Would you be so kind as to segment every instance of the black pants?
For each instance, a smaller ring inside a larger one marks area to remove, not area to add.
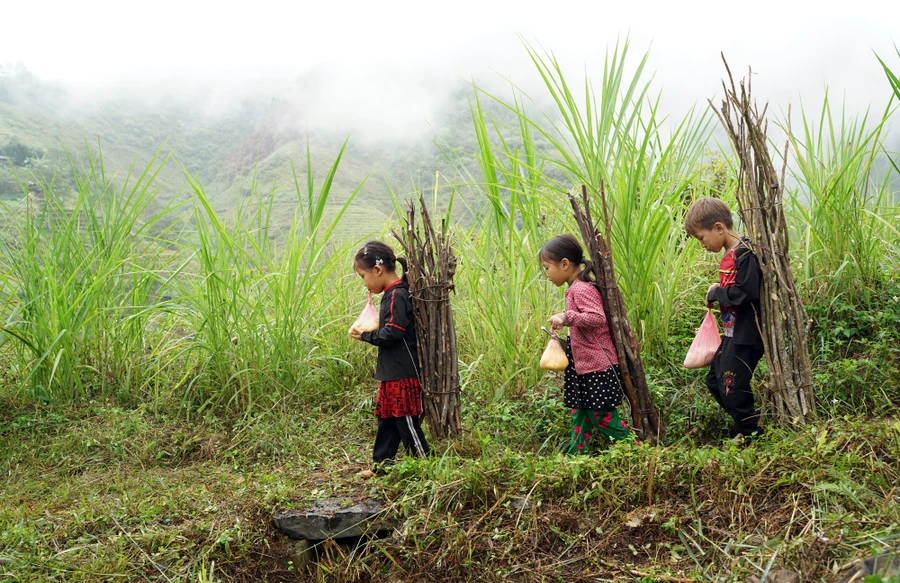
[[[401,441],[410,454],[416,456],[427,456],[430,451],[417,416],[401,417],[379,418],[377,432],[373,452],[373,459],[375,464],[394,457],[398,451]]]
[[[758,432],[759,410],[755,407],[754,398],[751,388],[751,379],[756,366],[763,355],[763,351],[751,345],[736,345],[731,338],[724,337],[705,380],[708,390],[724,410],[734,419],[738,433],[746,435]]]

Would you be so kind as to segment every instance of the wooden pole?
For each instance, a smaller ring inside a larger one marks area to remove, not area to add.
[[[664,439],[664,430],[648,387],[636,335],[628,322],[626,306],[615,276],[611,247],[612,217],[608,208],[604,184],[601,182],[599,191],[604,217],[602,233],[597,229],[591,216],[587,188],[582,186],[581,203],[572,192],[568,194],[575,218],[588,251],[609,324],[613,342],[616,348],[622,374],[623,389],[631,407],[632,426],[645,441],[654,442]]]
[[[783,423],[804,423],[816,418],[813,379],[808,349],[809,320],[797,290],[789,259],[789,236],[783,210],[783,196],[788,150],[786,142],[780,175],[776,170],[768,150],[766,105],[760,113],[751,97],[750,75],[736,87],[729,67],[722,54],[728,76],[728,85],[723,81],[725,96],[719,109],[713,108],[733,144],[739,163],[739,180],[737,195],[740,216],[752,244],[753,251],[760,259],[762,275],[760,311],[756,318],[763,339],[769,376],[762,402],[764,415],[771,413],[776,420]],[[790,133],[790,108],[788,108],[788,129]]]
[[[406,228],[402,235],[394,232],[394,236],[402,245],[409,264],[408,278],[417,327],[417,345],[420,363],[420,381],[422,385],[424,410],[433,437],[437,439],[458,435],[461,431],[460,408],[460,386],[455,328],[450,300],[457,260],[453,252],[445,223],[437,233],[421,193],[419,199],[421,223],[417,223],[417,209],[414,201],[410,200],[406,220]]]

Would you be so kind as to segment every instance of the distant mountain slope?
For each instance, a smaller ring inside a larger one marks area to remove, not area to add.
[[[188,188],[180,166],[200,181],[218,211],[226,212],[247,195],[254,176],[260,192],[276,191],[276,221],[287,226],[292,218],[297,199],[291,162],[302,190],[306,188],[306,150],[308,141],[316,185],[320,185],[348,135],[319,129],[308,133],[302,128],[307,112],[290,99],[275,98],[248,100],[224,113],[208,114],[199,106],[160,102],[151,105],[123,97],[92,102],[76,97],[58,84],[44,82],[21,68],[0,73],[0,154],[12,139],[44,153],[27,167],[15,168],[0,163],[0,199],[23,196],[14,174],[27,181],[33,174],[40,183],[53,184],[54,193],[66,195],[76,188],[67,155],[79,170],[87,169],[87,145],[95,154],[102,149],[105,172],[120,187],[133,163],[139,174],[158,150],[173,157],[160,174],[160,204]],[[414,182],[430,187],[435,170],[450,174],[450,167],[434,144],[424,137],[400,143],[355,142],[351,136],[332,188],[331,207],[336,211],[362,181],[369,177],[345,217],[344,230],[360,235],[380,229],[393,211],[387,180],[399,194],[412,191]],[[453,97],[451,111],[441,116],[447,124],[437,128],[444,139],[466,140],[469,120],[465,92],[462,88]]]

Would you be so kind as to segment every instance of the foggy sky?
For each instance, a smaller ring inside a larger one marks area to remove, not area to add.
[[[0,63],[23,62],[35,75],[74,86],[87,100],[130,95],[151,103],[164,97],[200,101],[215,114],[248,97],[268,98],[289,92],[299,96],[309,111],[310,121],[362,133],[399,137],[429,131],[429,122],[451,89],[463,79],[496,88],[506,77],[538,96],[541,83],[517,34],[554,52],[573,79],[585,72],[599,85],[606,49],[628,34],[634,60],[649,50],[648,76],[655,73],[654,87],[663,93],[663,111],[679,118],[692,105],[721,97],[722,51],[737,75],[754,68],[754,94],[770,101],[772,112],[784,111],[788,102],[818,108],[826,85],[834,102],[845,100],[849,112],[884,108],[891,93],[875,53],[900,69],[895,43],[900,41],[900,10],[895,2],[713,2],[501,2],[463,0],[451,2],[317,2],[287,3],[262,0],[229,4],[186,0],[145,3],[31,0],[0,5]],[[308,82],[291,86],[299,76]]]

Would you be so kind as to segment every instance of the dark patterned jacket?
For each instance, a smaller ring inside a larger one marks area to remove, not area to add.
[[[407,378],[419,378],[418,370],[419,366],[417,351],[415,321],[408,285],[398,280],[384,289],[380,305],[380,326],[378,330],[362,333],[361,339],[379,347],[375,375],[375,379],[386,381]]]
[[[750,345],[762,351],[764,344],[755,318],[760,309],[761,270],[758,259],[751,249],[749,240],[743,237],[736,246],[725,254],[720,264],[720,285],[709,293],[706,301],[719,303],[722,314],[722,321],[725,338],[731,338],[736,345]]]

